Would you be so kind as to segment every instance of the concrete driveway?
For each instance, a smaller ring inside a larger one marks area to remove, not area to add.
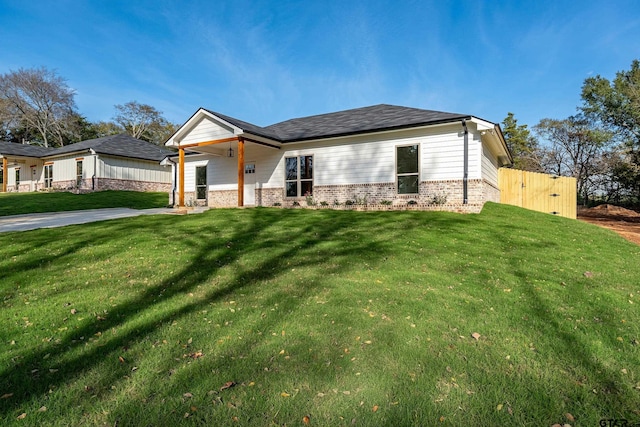
[[[143,215],[166,214],[176,213],[176,210],[171,208],[160,208],[139,210],[126,208],[111,208],[107,209],[101,209],[59,212],[30,214],[0,217],[0,232],[23,231],[41,228],[50,228],[76,224],[80,224],[99,221]]]

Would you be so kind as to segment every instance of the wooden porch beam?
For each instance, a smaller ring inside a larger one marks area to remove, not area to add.
[[[253,139],[244,137],[242,138],[246,141],[249,141],[253,143],[277,149],[281,149],[281,147],[276,145],[271,144]]]
[[[238,138],[238,199],[238,207],[244,207],[244,138]]]
[[[231,138],[226,138],[215,140],[205,141],[196,143],[181,145],[180,147],[181,149],[197,147],[218,144],[227,142],[231,142],[239,140],[239,137],[229,137]]]
[[[3,157],[2,162],[3,169],[2,171],[3,177],[2,192],[6,192],[7,190],[8,170],[8,162],[6,157]]]
[[[185,157],[184,150],[183,148],[179,148],[179,199],[178,206],[183,208],[184,204],[184,189],[185,165],[184,161]]]

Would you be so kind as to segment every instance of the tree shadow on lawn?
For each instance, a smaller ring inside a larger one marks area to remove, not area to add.
[[[349,215],[320,213],[315,221],[291,229],[298,235],[292,235],[288,246],[283,246],[282,241],[274,242],[268,234],[280,226],[285,227],[291,221],[302,221],[308,218],[294,211],[274,211],[255,209],[240,212],[229,210],[231,219],[220,226],[233,230],[231,238],[209,235],[205,221],[186,218],[173,230],[170,221],[117,220],[109,227],[100,229],[102,233],[95,233],[96,229],[64,249],[58,255],[18,263],[13,269],[36,268],[44,262],[55,264],[62,256],[71,254],[86,245],[99,243],[103,245],[129,235],[131,226],[141,227],[163,236],[180,239],[180,230],[194,223],[201,237],[190,236],[189,242],[193,255],[180,270],[156,284],[145,289],[137,297],[111,308],[105,319],[97,323],[91,320],[71,331],[56,344],[46,344],[37,352],[22,355],[15,366],[5,366],[0,373],[0,390],[11,390],[12,398],[0,402],[0,412],[5,417],[32,401],[38,401],[52,389],[62,386],[109,360],[117,361],[123,347],[152,333],[161,325],[172,322],[204,308],[238,291],[251,288],[263,281],[276,278],[296,268],[320,266],[329,255],[338,261],[331,265],[332,272],[337,273],[351,268],[349,261],[355,252],[359,258],[380,259],[389,249],[384,241],[375,237],[375,228],[385,223],[374,217],[368,222],[370,237],[355,242]],[[175,296],[186,294],[203,285],[222,268],[236,264],[240,258],[258,253],[262,261],[247,268],[238,266],[232,279],[207,292],[205,297],[195,300],[169,312],[154,309]],[[296,289],[303,295],[311,295],[323,282],[323,276],[330,273],[324,265],[312,280],[307,281],[303,289]],[[99,332],[120,329],[119,334],[106,338],[104,334],[99,345],[85,347],[86,343],[79,337],[90,337]],[[107,384],[119,381],[123,374],[116,369],[101,378],[100,383]],[[46,371],[45,366],[55,366],[59,369],[56,373],[33,374],[34,370]],[[142,313],[151,314],[128,328],[127,323]],[[320,243],[333,240],[337,243],[329,248],[321,247]],[[304,257],[296,256],[302,251],[309,255]],[[349,244],[339,244],[344,239],[348,239]],[[281,245],[274,250],[273,243]]]
[[[599,336],[604,344],[609,350],[629,344],[617,343],[613,322],[599,320],[597,325],[591,320],[593,312],[578,314],[585,317],[587,322],[583,327],[589,329],[589,334],[584,334],[576,327],[575,316],[562,311],[571,304],[570,299],[588,301],[588,297],[568,294],[566,299],[553,299],[551,294],[545,299],[543,290],[537,289],[534,284],[528,282],[527,273],[517,272],[523,282],[520,288],[526,298],[519,304],[526,304],[525,312],[529,315],[522,318],[520,325],[514,325],[515,329],[526,328],[545,337],[542,341],[546,344],[541,348],[536,348],[532,357],[549,364],[548,368],[552,374],[565,379],[565,389],[554,388],[546,391],[547,396],[558,396],[558,402],[568,398],[587,395],[589,399],[593,399],[601,409],[601,418],[619,417],[637,405],[629,380],[622,375],[616,365],[618,361],[602,360],[601,357],[607,355],[606,351],[599,355],[590,350],[595,342],[585,341],[587,337]],[[567,401],[573,406],[574,416],[579,408],[590,403],[583,400],[579,401]],[[607,306],[599,309],[594,306],[589,308],[594,310],[603,319],[610,316],[601,310],[607,310]],[[548,283],[541,284],[551,286],[552,277]],[[637,363],[629,361],[629,367]],[[597,422],[600,418],[588,421]],[[532,341],[538,341],[532,336]]]

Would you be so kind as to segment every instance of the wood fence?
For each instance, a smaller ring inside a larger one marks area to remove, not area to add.
[[[513,205],[533,210],[552,214],[574,219],[576,218],[577,196],[576,178],[564,177],[505,168],[500,168],[499,173],[499,185],[501,197],[501,203]]]

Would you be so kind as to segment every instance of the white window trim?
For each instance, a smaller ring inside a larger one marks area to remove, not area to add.
[[[421,174],[421,144],[416,142],[417,143],[410,143],[397,145],[394,147],[395,161],[394,169],[395,177],[395,187],[396,195],[403,196],[412,196],[419,195],[420,190]],[[412,147],[417,146],[417,173],[406,173],[398,174],[398,148],[407,147]],[[417,174],[418,182],[418,188],[416,193],[401,193],[398,191],[399,187],[399,176],[413,176]]]
[[[302,182],[311,182],[312,194],[313,196],[315,169],[315,157],[312,153],[310,154],[301,154],[285,156],[284,159],[284,195],[286,199],[296,199],[306,197],[302,192]],[[297,159],[296,184],[296,196],[287,196],[287,183],[295,181],[287,179],[286,163],[288,158],[293,158]],[[311,157],[312,161],[312,179],[304,179],[300,178],[301,157]]]

